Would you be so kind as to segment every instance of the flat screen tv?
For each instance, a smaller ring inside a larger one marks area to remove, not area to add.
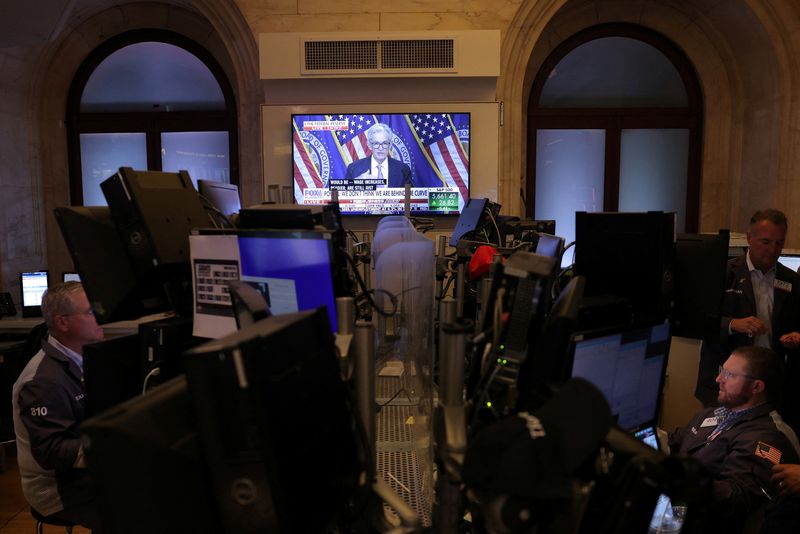
[[[292,148],[295,201],[302,206],[330,202],[332,189],[337,191],[341,212],[345,215],[388,215],[404,213],[405,183],[411,183],[410,208],[412,215],[458,215],[469,198],[469,163],[470,113],[359,113],[320,115],[292,115]],[[389,140],[379,135],[376,139],[377,149],[370,144],[367,132],[377,124],[386,125],[393,134]],[[389,159],[389,176],[377,175],[370,163],[374,152],[379,159],[385,154]]]

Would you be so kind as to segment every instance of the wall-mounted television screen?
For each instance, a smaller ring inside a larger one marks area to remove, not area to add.
[[[341,212],[346,215],[380,215],[403,214],[405,207],[405,184],[411,184],[410,209],[412,215],[457,215],[469,198],[469,163],[470,113],[426,113],[357,113],[322,115],[292,115],[292,148],[295,200],[300,205],[324,204],[330,201],[332,189],[337,191]]]

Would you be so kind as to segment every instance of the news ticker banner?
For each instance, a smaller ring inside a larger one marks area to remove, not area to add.
[[[405,204],[405,188],[396,188],[380,187],[376,184],[364,184],[361,179],[357,185],[354,180],[338,180],[339,184],[335,188],[338,192],[338,199],[342,213],[353,212],[392,212],[403,211]],[[410,192],[410,208],[412,212],[417,211],[447,213],[458,213],[460,208],[460,197],[458,189],[449,187],[435,188],[412,188]],[[326,204],[331,201],[331,189],[325,188],[306,188],[303,192],[303,205],[317,205]]]

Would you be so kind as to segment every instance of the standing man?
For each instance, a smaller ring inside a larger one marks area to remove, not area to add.
[[[771,482],[773,466],[800,461],[800,447],[795,434],[774,409],[774,399],[779,397],[784,380],[783,372],[784,366],[783,358],[770,349],[756,346],[743,346],[736,349],[718,370],[718,407],[707,408],[698,413],[689,423],[670,437],[670,451],[694,457],[708,471],[711,480],[712,502],[708,508],[701,511],[707,524],[706,531],[733,533],[751,530],[759,526],[761,514],[781,487]]]
[[[79,427],[85,417],[85,391],[83,385],[83,345],[104,339],[103,329],[97,323],[83,288],[79,282],[69,282],[55,286],[44,293],[42,301],[42,312],[50,334],[42,344],[42,348],[26,365],[13,387],[13,416],[23,493],[30,506],[45,517],[73,522],[96,530],[98,526],[97,515],[89,485]]]
[[[347,168],[345,179],[353,179],[366,180],[377,189],[382,187],[399,188],[403,187],[407,184],[413,184],[411,169],[402,161],[389,157],[389,153],[394,139],[394,134],[388,125],[381,123],[376,123],[367,130],[366,134],[369,145],[372,151],[372,155],[352,162]]]
[[[719,340],[707,340],[703,342],[695,396],[706,406],[715,405],[718,387],[715,382],[719,367],[730,353],[738,347],[752,345],[771,348],[779,354],[787,357],[786,379],[795,385],[800,377],[800,331],[800,275],[777,262],[785,242],[788,226],[787,217],[776,209],[765,209],[753,214],[747,234],[748,250],[745,255],[729,260],[726,278],[725,292],[722,302]],[[796,387],[785,389],[787,396],[781,413],[794,430],[800,430],[800,393],[794,393]]]

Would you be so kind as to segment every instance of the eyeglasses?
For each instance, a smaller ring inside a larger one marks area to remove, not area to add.
[[[389,147],[391,143],[387,142],[377,142],[370,145],[375,149],[383,148],[385,149]]]
[[[59,314],[57,315],[66,316],[74,316],[79,315],[90,316],[94,316],[94,311],[91,307],[86,310],[81,312],[66,314]]]
[[[720,376],[725,380],[730,380],[735,377],[740,376],[750,379],[755,380],[759,380],[759,378],[748,374],[740,373],[736,373],[726,369],[720,365],[718,368],[718,376]]]

